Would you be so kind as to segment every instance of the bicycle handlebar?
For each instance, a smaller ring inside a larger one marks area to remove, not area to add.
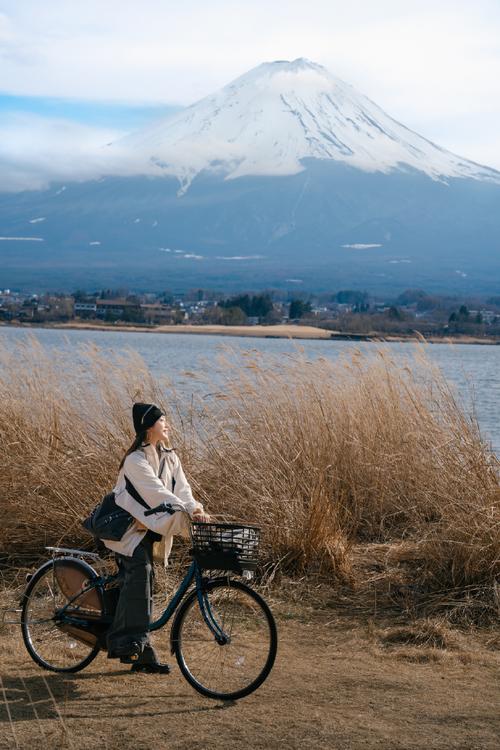
[[[166,502],[162,502],[162,503],[154,507],[149,509],[144,512],[144,516],[149,516],[157,513],[166,512],[172,515],[177,512],[184,512],[188,514],[185,508],[176,506]]]
[[[144,516],[148,516],[153,514],[162,512],[166,512],[172,515],[177,511],[170,503],[163,502],[157,506],[150,509],[144,512]]]

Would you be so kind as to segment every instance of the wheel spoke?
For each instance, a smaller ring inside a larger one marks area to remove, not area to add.
[[[182,617],[176,652],[181,670],[191,684],[203,694],[218,697],[248,694],[264,680],[273,664],[276,647],[276,634],[274,622],[268,609],[257,594],[243,584],[231,580],[226,583],[218,582],[207,587],[206,597],[212,616],[228,639],[227,643],[219,645],[207,625],[199,608],[195,595],[187,600],[181,612]]]
[[[66,604],[73,594],[68,590],[68,586],[77,586],[82,581],[90,581],[90,574],[81,562],[74,559],[70,562],[56,562],[59,566],[56,572],[54,564],[41,569],[33,578],[27,594],[22,613],[22,631],[25,644],[32,658],[43,667],[56,671],[76,671],[91,661],[100,649],[95,643],[82,641],[78,636],[82,632],[73,626],[67,626],[67,631],[55,621],[55,612]],[[58,581],[59,570],[64,570],[64,564],[70,572],[69,585],[66,580],[64,592]],[[99,616],[103,610],[96,610],[92,613]]]

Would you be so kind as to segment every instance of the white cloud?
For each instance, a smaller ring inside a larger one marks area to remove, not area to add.
[[[106,143],[121,135],[120,132],[97,128],[59,119],[51,119],[29,114],[12,114],[0,120],[0,190],[11,191],[26,189],[38,189],[46,187],[51,180],[82,180],[95,177],[102,170],[103,150]]]
[[[370,97],[395,118],[440,145],[473,160],[500,168],[500,32],[500,5],[497,0],[411,0],[380,0],[376,4],[363,0],[309,0],[277,0],[272,4],[258,0],[251,3],[234,3],[229,0],[185,0],[182,6],[170,0],[105,0],[88,0],[83,4],[57,0],[41,3],[37,0],[4,0],[0,17],[0,90],[16,94],[78,98],[106,101],[190,103],[206,95],[265,60],[307,57],[320,63]]]
[[[404,3],[384,0],[372,5],[364,0],[352,0],[347,7],[343,0],[312,0],[306,5],[298,0],[237,4],[224,0],[206,3],[201,0],[185,0],[182,7],[167,1],[88,0],[84,5],[55,0],[44,4],[34,0],[3,2],[4,52],[4,88],[19,93],[109,99],[192,102],[264,60],[305,56],[327,65],[333,72],[372,94],[384,91],[393,102],[402,96],[419,112],[415,99],[422,97],[442,109],[444,94],[459,111],[467,112],[467,101],[498,88],[500,6],[492,0],[479,0],[473,5],[465,0],[408,0]]]

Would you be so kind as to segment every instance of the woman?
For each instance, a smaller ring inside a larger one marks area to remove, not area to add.
[[[189,538],[189,517],[198,521],[209,521],[210,517],[205,513],[202,505],[194,499],[179,459],[173,450],[165,447],[168,437],[168,424],[162,411],[155,404],[135,403],[132,410],[136,438],[121,461],[117,482],[114,490],[117,504],[128,511],[136,519],[119,542],[105,541],[106,546],[115,552],[120,571],[120,595],[114,619],[107,636],[108,657],[132,664],[132,671],[155,673],[169,673],[169,665],[160,663],[149,641],[148,631],[152,610],[153,546],[155,542],[155,558],[161,553],[165,564],[172,546],[173,535],[177,534]],[[147,507],[154,507],[165,501],[180,510],[171,514],[165,512],[144,517]]]

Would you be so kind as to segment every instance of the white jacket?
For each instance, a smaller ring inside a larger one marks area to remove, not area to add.
[[[120,472],[114,489],[117,505],[125,509],[147,529],[142,529],[135,523],[130,526],[120,541],[104,540],[105,545],[111,550],[130,557],[149,529],[163,536],[162,542],[154,545],[154,559],[163,559],[166,566],[171,549],[174,534],[187,535],[188,527],[186,516],[181,511],[171,515],[165,512],[144,516],[146,509],[132,497],[126,489],[125,477],[127,477],[141,497],[152,508],[163,502],[167,502],[178,508],[183,508],[191,517],[196,509],[203,512],[203,506],[194,499],[190,486],[185,476],[179,459],[173,450],[168,450],[159,444],[158,450],[150,444],[145,444],[127,456]]]

